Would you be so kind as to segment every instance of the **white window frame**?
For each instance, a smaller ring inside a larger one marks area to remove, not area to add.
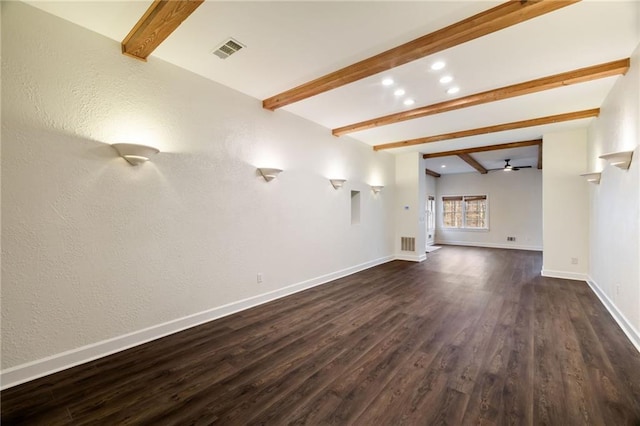
[[[479,194],[451,195],[444,195],[439,198],[441,222],[443,230],[452,231],[489,231],[489,220],[490,216],[489,207],[490,203],[488,194],[477,193]],[[467,219],[465,197],[485,197],[485,227],[468,227],[466,223]],[[445,219],[444,202],[446,198],[461,198],[461,206],[462,226],[458,227],[453,227],[445,226]]]

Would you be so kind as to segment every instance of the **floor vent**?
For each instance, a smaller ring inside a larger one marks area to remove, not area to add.
[[[413,237],[401,237],[401,251],[415,251],[415,238]]]
[[[233,54],[242,49],[246,46],[236,40],[232,38],[230,38],[225,42],[212,53],[222,59],[226,59]]]

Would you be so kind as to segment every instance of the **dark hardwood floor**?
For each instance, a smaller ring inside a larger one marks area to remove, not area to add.
[[[640,356],[585,283],[540,277],[541,254],[536,252],[456,247],[444,247],[420,264],[396,261],[41,379],[2,391],[2,424],[112,424],[180,425],[195,424],[247,425],[251,424],[424,425],[444,424],[583,425],[640,425]]]

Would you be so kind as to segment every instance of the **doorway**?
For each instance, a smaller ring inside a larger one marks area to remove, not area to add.
[[[435,243],[435,231],[436,217],[435,196],[431,195],[426,196],[425,216],[426,236],[425,240],[427,248]]]

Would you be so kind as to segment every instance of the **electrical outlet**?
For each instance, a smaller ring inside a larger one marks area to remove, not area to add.
[[[576,265],[579,263],[579,259],[574,257],[572,257],[571,260],[571,264]]]
[[[516,237],[508,236],[507,239],[507,241],[511,242],[515,242],[516,241]]]
[[[263,274],[261,273],[257,273],[257,283],[262,283],[263,281]]]

